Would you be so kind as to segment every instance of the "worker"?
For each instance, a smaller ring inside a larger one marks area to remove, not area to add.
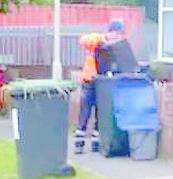
[[[124,23],[122,19],[114,19],[113,21],[112,19],[108,28],[108,33],[106,35],[107,40],[120,40],[125,38],[125,30]]]
[[[114,22],[110,24],[109,32],[108,34],[90,33],[92,34],[83,35],[80,39],[80,45],[86,49],[87,49],[89,55],[87,55],[81,76],[82,90],[82,92],[80,102],[80,110],[78,122],[77,129],[75,132],[75,153],[80,154],[78,153],[83,153],[85,144],[86,133],[88,121],[89,117],[90,118],[92,107],[94,106],[96,110],[95,111],[95,117],[96,119],[94,129],[91,138],[91,150],[94,152],[98,152],[100,147],[99,137],[98,122],[97,113],[96,100],[96,96],[94,78],[98,73],[99,69],[99,62],[97,61],[95,52],[99,47],[101,45],[109,40],[113,31],[120,31],[123,29],[123,25],[118,22]],[[103,57],[107,55],[103,51]]]

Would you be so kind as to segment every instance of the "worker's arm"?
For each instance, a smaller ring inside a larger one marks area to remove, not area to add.
[[[90,56],[88,56],[85,61],[85,62],[82,73],[81,74],[81,82],[88,82],[92,81],[92,79],[97,73],[96,65],[96,61],[94,57]]]

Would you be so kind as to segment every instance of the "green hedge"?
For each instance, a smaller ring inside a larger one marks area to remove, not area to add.
[[[142,4],[143,1],[141,0],[60,0],[62,4],[63,3],[73,3],[88,2],[94,4],[99,4],[114,5],[132,5],[136,6],[137,4],[137,6]],[[54,4],[54,0],[28,0],[32,3],[41,5],[45,4],[52,5]]]
[[[54,0],[30,0],[28,1],[32,4],[45,5],[54,5]]]
[[[104,4],[119,5],[140,5],[141,4],[141,0],[91,0],[91,2],[98,4]]]
[[[83,2],[86,1],[90,2],[94,4],[103,4],[118,5],[141,5],[142,1],[143,0],[83,0]],[[82,2],[82,0],[81,1],[79,0],[61,0],[62,3],[69,3],[78,2]]]
[[[61,3],[77,3],[86,2],[94,4],[98,4],[115,5],[132,5],[136,6],[141,5],[143,1],[141,0],[60,0]],[[0,0],[0,13],[7,13],[9,10],[9,3],[12,2],[18,7],[23,3],[28,2],[28,0]],[[31,4],[46,5],[54,5],[54,0],[29,0],[29,1]]]

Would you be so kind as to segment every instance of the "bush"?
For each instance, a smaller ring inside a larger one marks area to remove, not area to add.
[[[117,5],[140,5],[141,4],[141,0],[90,0],[94,3],[100,4],[104,4]]]
[[[82,3],[87,4],[89,3],[94,4],[98,4],[115,5],[142,5],[142,0],[60,0],[61,3],[69,3],[73,4],[76,3]],[[9,5],[11,2],[15,4],[19,9],[20,5],[20,4],[27,3],[42,5],[54,5],[54,0],[0,0],[0,13],[8,13],[9,9]]]
[[[0,109],[0,116],[2,120],[3,118],[4,117],[9,117],[9,111],[7,107],[3,107],[5,108]]]
[[[54,0],[30,0],[28,1],[32,4],[45,5],[54,5]]]
[[[158,62],[155,60],[151,62],[150,67],[150,75],[151,75],[153,79],[160,79],[161,75],[163,72],[163,63],[159,62]]]
[[[73,2],[83,3],[85,1],[86,4],[86,1],[94,4],[103,4],[118,5],[140,5],[142,4],[142,0],[61,0],[61,3],[75,3]]]

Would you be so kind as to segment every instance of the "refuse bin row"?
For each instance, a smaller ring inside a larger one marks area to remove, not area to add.
[[[70,92],[78,87],[73,83],[69,81],[37,80],[19,80],[21,81],[12,82],[8,85],[4,87],[4,93],[10,94],[11,100],[11,107],[14,130],[14,136],[16,140],[20,177],[26,179],[33,179],[41,176],[50,174],[67,175],[73,172],[73,168],[67,165],[67,149],[68,127],[68,97]],[[110,77],[103,75],[99,75],[96,79],[96,93],[98,112],[101,147],[102,154],[107,157],[116,156],[122,156],[129,155],[136,160],[149,160],[157,158],[159,143],[159,136],[161,128],[157,104],[156,92],[153,83],[141,74],[135,76],[116,76]],[[173,155],[172,148],[173,144],[172,140],[173,132],[172,128],[171,107],[164,108],[165,105],[172,105],[171,97],[173,90],[173,84],[166,83],[160,87],[158,91],[161,102],[161,122],[162,126],[161,145],[162,152],[169,157]]]

